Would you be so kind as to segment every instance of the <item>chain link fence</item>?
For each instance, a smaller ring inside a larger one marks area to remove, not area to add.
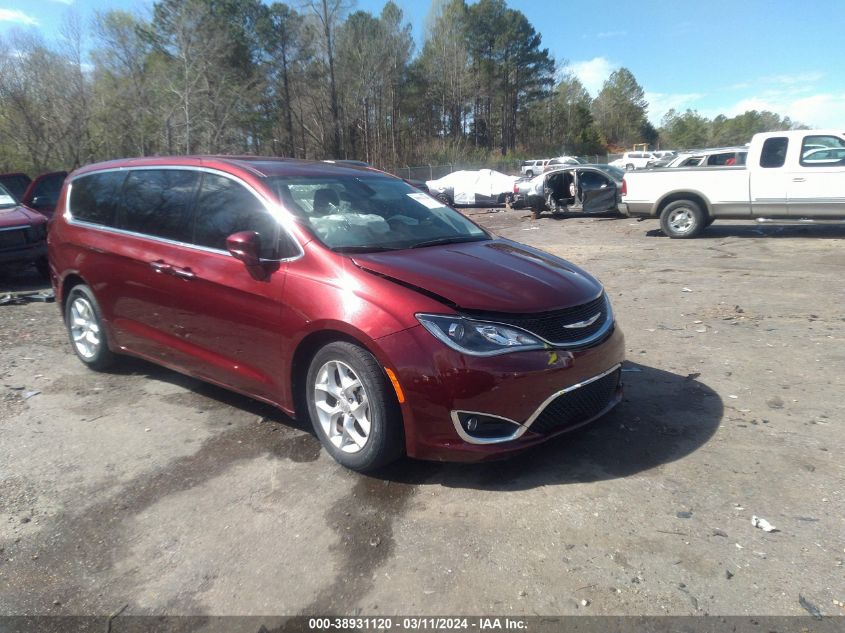
[[[513,160],[487,163],[458,163],[432,164],[413,166],[396,166],[384,170],[401,178],[420,181],[436,180],[456,171],[467,170],[490,169],[512,175],[521,175],[521,168],[523,161]],[[592,164],[605,164],[621,155],[608,154],[604,155],[591,155],[580,157]]]

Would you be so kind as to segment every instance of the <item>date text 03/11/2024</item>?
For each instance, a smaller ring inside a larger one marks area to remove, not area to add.
[[[308,630],[375,630],[380,631],[395,630],[400,631],[423,630],[437,631],[446,630],[524,630],[528,628],[525,620],[519,618],[505,617],[485,617],[471,618],[457,617],[453,618],[445,617],[406,617],[402,618],[384,617],[356,617],[352,618],[310,618],[308,622]]]

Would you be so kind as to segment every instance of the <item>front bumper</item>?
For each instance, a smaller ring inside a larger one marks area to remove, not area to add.
[[[483,461],[513,454],[583,425],[603,415],[621,400],[622,389],[619,380],[619,367],[624,359],[624,338],[617,326],[602,342],[587,349],[572,351],[554,349],[519,352],[491,357],[474,357],[461,354],[445,346],[419,325],[378,341],[387,364],[396,374],[406,397],[402,406],[405,428],[407,453],[412,457],[445,461]],[[482,442],[461,432],[460,417],[468,412],[512,422],[513,436]],[[564,424],[556,427],[547,410],[553,404],[567,406],[563,398],[570,393],[587,394],[592,385],[601,379],[604,387],[599,405],[593,399],[583,418],[558,410],[566,419]],[[616,376],[616,383],[608,384]]]

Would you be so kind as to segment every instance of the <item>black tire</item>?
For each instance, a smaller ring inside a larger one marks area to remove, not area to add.
[[[78,358],[91,369],[99,371],[105,370],[115,362],[116,356],[109,348],[100,308],[92,291],[87,285],[80,284],[73,287],[69,293],[65,303],[65,322],[72,349]],[[97,345],[87,338],[84,343],[78,343],[74,336],[89,331],[98,341]],[[96,327],[83,327],[74,320],[78,316],[82,316]],[[88,345],[90,353],[86,354],[84,350]]]
[[[673,239],[689,239],[698,236],[705,227],[708,217],[697,202],[689,200],[677,200],[667,205],[660,214],[660,226],[664,234]]]
[[[35,266],[39,274],[43,279],[48,280],[51,278],[49,262],[47,257],[42,257],[35,261]]]
[[[317,352],[311,361],[305,383],[305,399],[314,430],[327,452],[340,464],[355,471],[366,472],[377,469],[401,457],[404,453],[404,431],[401,412],[393,390],[382,368],[374,356],[360,346],[346,342],[334,342],[326,345]],[[360,387],[346,393],[347,401],[342,403],[340,399],[328,394],[327,388],[319,391],[316,387],[320,378],[331,376],[323,384],[330,387],[329,381],[337,385],[339,377],[336,370],[345,366],[360,383]],[[352,432],[360,440],[362,435],[366,435],[363,445],[345,443],[353,437],[344,431],[330,439],[326,429],[337,429],[336,414],[352,427]],[[364,413],[370,425],[367,434],[352,411],[365,400],[367,405]],[[319,414],[317,404],[318,390],[325,406],[336,406],[341,410],[331,415],[323,409],[323,419]],[[350,450],[343,450],[344,443]]]
[[[452,207],[454,206],[453,202],[450,200],[449,196],[445,193],[440,193],[436,195],[436,199],[438,200],[447,206]]]
[[[706,220],[705,224],[705,228],[710,226],[711,225],[712,225],[715,220],[716,219],[712,217],[708,217]]]
[[[635,168],[633,164],[627,164],[624,168],[628,171],[633,171]]]
[[[525,172],[525,176],[529,178],[533,178],[534,174],[534,173],[532,170],[528,170]]]

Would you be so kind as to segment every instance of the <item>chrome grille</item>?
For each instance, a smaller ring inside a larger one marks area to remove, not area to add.
[[[477,317],[484,319],[518,327],[532,333],[553,344],[563,346],[572,345],[591,338],[605,327],[609,318],[612,318],[609,303],[603,293],[600,297],[586,304],[551,312],[527,314],[484,314]],[[580,327],[567,327],[565,326],[589,321],[597,317],[591,324]]]
[[[533,422],[529,427],[530,431],[542,434],[548,434],[574,427],[596,416],[609,405],[615,395],[620,383],[621,373],[621,367],[606,376],[559,396],[551,402]]]

